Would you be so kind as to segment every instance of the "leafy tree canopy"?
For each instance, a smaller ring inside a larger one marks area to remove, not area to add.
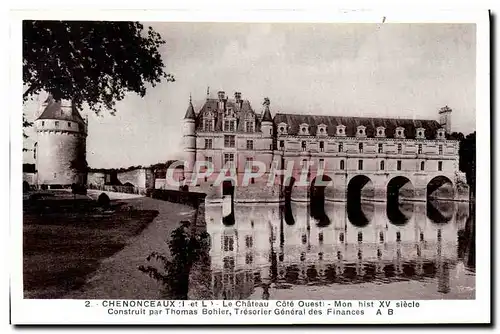
[[[87,103],[92,111],[97,112],[106,108],[114,114],[116,101],[122,100],[127,92],[135,92],[141,96],[145,96],[147,83],[154,86],[163,80],[174,81],[173,76],[164,72],[164,65],[159,49],[165,42],[160,35],[150,27],[146,30],[142,24],[137,22],[71,21],[41,21],[25,20],[23,24],[23,82],[28,88],[23,95],[24,100],[43,91],[52,95],[56,100],[65,99],[72,100],[77,108],[81,108],[83,103]]]

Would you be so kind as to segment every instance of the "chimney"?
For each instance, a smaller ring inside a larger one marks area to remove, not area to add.
[[[225,92],[223,91],[219,91],[218,94],[218,107],[219,111],[225,111]]]
[[[235,92],[234,94],[236,105],[237,105],[240,110],[242,106],[242,105],[241,92]]]
[[[440,125],[444,128],[446,133],[449,134],[451,133],[451,117],[452,109],[447,106],[443,107],[439,110],[439,121]]]
[[[219,101],[221,101],[225,99],[225,92],[223,91],[219,91],[218,93],[218,97]]]

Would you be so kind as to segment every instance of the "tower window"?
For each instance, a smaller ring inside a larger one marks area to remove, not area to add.
[[[58,127],[59,125],[59,121],[55,121],[55,126]]]
[[[359,143],[359,152],[362,153],[363,151],[363,143]]]
[[[303,151],[306,151],[306,141],[302,141],[301,146]]]
[[[383,145],[384,144],[380,143],[378,145],[378,153],[383,153]]]
[[[397,162],[397,169],[399,172],[402,168],[402,162],[403,161],[399,160]]]
[[[418,147],[418,154],[422,154],[422,144],[419,144]]]
[[[380,170],[384,170],[385,168],[385,162],[384,161],[380,161]]]
[[[420,164],[420,170],[423,171],[425,170],[425,163],[423,160]]]
[[[438,146],[439,154],[440,155],[444,154],[443,153],[443,146],[441,145]]]
[[[247,140],[246,142],[246,146],[247,150],[252,150],[254,149],[253,140]]]
[[[340,170],[344,170],[345,168],[345,164],[344,160],[340,160]]]
[[[282,148],[283,149],[285,145],[283,144],[285,144],[284,140],[280,140],[280,148]]]
[[[212,139],[205,139],[205,149],[212,149]]]
[[[363,160],[359,160],[358,163],[358,170],[363,170]]]
[[[71,128],[71,122],[67,122],[69,128],[70,126]]]
[[[343,243],[344,241],[344,233],[340,233],[339,236],[339,241]]]
[[[357,235],[358,242],[362,242],[363,240],[363,236],[362,232],[358,232],[358,237]]]
[[[401,241],[401,234],[398,230],[398,232],[396,232],[396,241],[399,241],[397,242]]]
[[[343,143],[339,143],[338,146],[338,150],[339,152],[343,152]]]
[[[324,151],[324,142],[322,141],[319,142],[319,147],[320,151]]]
[[[234,249],[234,240],[233,236],[224,236],[223,243],[224,252],[225,251],[233,251]]]
[[[402,152],[402,145],[400,142],[398,145],[398,154],[401,154]]]
[[[45,124],[44,120],[43,122],[42,120],[41,125],[44,126]]]
[[[442,171],[442,163],[443,165],[442,161],[438,161],[438,171]]]
[[[247,235],[245,239],[246,247],[248,248],[252,248],[253,246],[253,237],[251,235]]]
[[[383,243],[384,241],[384,235],[382,231],[380,232],[379,233],[379,239],[380,243]]]

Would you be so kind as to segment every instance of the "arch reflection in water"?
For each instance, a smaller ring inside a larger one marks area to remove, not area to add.
[[[210,295],[199,297],[209,299],[249,298],[256,299],[266,298],[273,299],[334,299],[340,294],[348,292],[351,299],[367,299],[362,291],[350,288],[353,284],[362,283],[370,287],[370,298],[378,299],[399,298],[398,289],[390,287],[392,283],[404,280],[409,288],[405,291],[405,298],[441,298],[445,294],[454,297],[459,285],[471,287],[466,259],[465,251],[458,257],[460,247],[471,244],[465,241],[471,234],[464,234],[467,213],[463,210],[452,217],[448,223],[436,225],[426,216],[426,203],[415,203],[413,216],[401,225],[391,223],[384,203],[373,203],[371,223],[362,227],[356,226],[349,221],[346,203],[326,203],[325,211],[332,223],[324,227],[313,224],[308,225],[309,214],[307,204],[291,202],[291,208],[295,221],[294,225],[283,224],[278,205],[235,205],[235,225],[226,227],[222,223],[222,208],[217,206],[206,206],[207,228],[211,237],[210,268],[205,269],[212,272]],[[459,229],[462,234],[460,245],[458,235]],[[461,272],[456,270],[461,266],[466,269]],[[473,293],[466,298],[475,298]],[[467,255],[474,251],[469,248]],[[459,216],[463,223],[456,220]]]
[[[359,201],[353,200],[347,203],[347,211],[349,222],[355,226],[359,227],[363,227],[369,224],[373,216],[375,206],[374,203],[358,200]]]
[[[332,179],[325,175],[320,175],[312,180],[309,191],[310,197],[310,213],[311,217],[317,221],[318,226],[328,226],[330,223],[330,219],[325,211],[325,194],[327,187],[332,188]]]
[[[427,188],[427,195],[428,199],[453,199],[455,194],[454,193],[454,189],[452,181],[448,177],[444,176],[436,176],[428,183]]]
[[[438,224],[445,224],[450,222],[454,217],[456,207],[456,203],[447,201],[437,200],[428,200],[427,203],[427,216],[433,223]]]
[[[400,202],[396,199],[388,199],[386,208],[389,221],[393,224],[398,225],[403,225],[407,223],[412,217],[415,208],[414,203],[404,202]]]

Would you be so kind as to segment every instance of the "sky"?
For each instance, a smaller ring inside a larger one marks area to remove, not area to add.
[[[232,98],[235,91],[241,91],[243,99],[248,99],[256,112],[260,112],[265,96],[271,100],[271,113],[302,113],[325,115],[438,119],[438,109],[447,104],[452,110],[452,130],[467,134],[475,131],[476,81],[476,30],[474,24],[383,24],[271,23],[145,23],[161,34],[166,43],[160,50],[168,73],[173,74],[177,80],[149,88],[144,99],[131,93],[117,104],[117,112],[115,117],[104,111],[98,116],[83,109],[82,115],[88,115],[87,161],[91,168],[113,168],[152,164],[182,157],[182,119],[188,106],[191,93],[196,112],[202,106],[209,88],[210,97],[215,97],[220,89]],[[36,110],[45,97],[42,93],[23,106],[28,118],[33,119]],[[31,137],[24,142],[25,148],[32,148],[37,136],[32,128],[25,132]],[[25,152],[24,162],[33,163],[32,152]]]

